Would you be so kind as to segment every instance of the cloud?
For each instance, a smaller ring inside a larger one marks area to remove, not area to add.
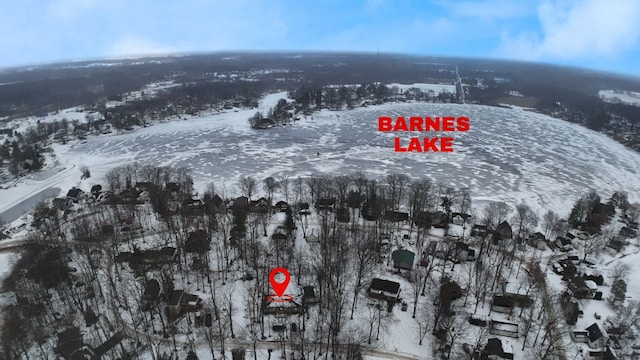
[[[110,58],[137,57],[141,57],[153,55],[166,55],[178,52],[180,49],[158,43],[148,39],[137,36],[129,35],[117,40],[106,49],[106,56]]]
[[[635,46],[640,36],[640,2],[633,0],[612,0],[605,2],[598,0],[588,0],[586,1],[545,1],[538,8],[538,18],[541,28],[541,32],[523,32],[513,36],[505,31],[501,37],[502,43],[497,51],[498,55],[528,60],[553,59],[586,59],[613,58],[623,54]]]

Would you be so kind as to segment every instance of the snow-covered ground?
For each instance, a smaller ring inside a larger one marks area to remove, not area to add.
[[[411,88],[415,88],[419,89],[424,92],[434,91],[437,94],[444,92],[455,93],[456,89],[456,86],[452,84],[443,84],[425,83],[403,84],[396,83],[387,84],[389,88],[398,87],[399,89],[404,91]]]
[[[621,91],[607,90],[600,90],[598,94],[604,101],[611,102],[619,102],[636,106],[640,106],[640,93],[636,92]]]

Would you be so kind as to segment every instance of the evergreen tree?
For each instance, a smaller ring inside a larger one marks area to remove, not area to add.
[[[295,225],[291,208],[287,208],[285,215],[285,220],[284,225],[287,231],[287,234],[290,235],[293,231],[295,229]]]
[[[586,221],[587,211],[587,206],[586,202],[584,198],[579,198],[574,204],[570,213],[568,221],[571,226],[576,227]]]
[[[611,286],[611,292],[610,301],[613,305],[620,304],[624,302],[626,296],[627,286],[626,282],[622,279],[616,279]]]

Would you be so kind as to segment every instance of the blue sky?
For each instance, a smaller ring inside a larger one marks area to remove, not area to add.
[[[640,1],[632,0],[477,0],[458,1],[448,0],[325,0],[234,0],[0,0],[0,67],[38,64],[58,61],[124,57],[156,54],[218,51],[225,50],[340,50],[513,59],[570,65],[640,76]]]

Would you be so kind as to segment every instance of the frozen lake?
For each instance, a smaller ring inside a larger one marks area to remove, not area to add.
[[[513,204],[523,200],[536,209],[551,208],[562,213],[569,210],[575,198],[593,187],[605,196],[618,189],[626,189],[631,196],[640,189],[640,156],[600,134],[573,124],[528,111],[475,105],[411,103],[407,104],[391,104],[340,112],[324,111],[300,120],[292,126],[260,130],[251,130],[246,121],[256,110],[247,110],[158,125],[126,134],[94,138],[84,144],[73,145],[61,158],[76,159],[90,159],[91,167],[137,162],[143,164],[183,166],[191,169],[197,185],[202,186],[211,181],[218,185],[225,183],[230,187],[239,176],[250,175],[259,179],[284,173],[294,176],[345,174],[363,170],[369,177],[379,177],[392,173],[404,173],[414,177],[426,175],[438,181],[460,188],[469,187],[475,200],[503,200]],[[378,116],[467,116],[470,120],[470,130],[465,133],[439,133],[440,137],[453,135],[455,152],[451,153],[394,153],[393,137],[400,136],[406,145],[411,136],[428,137],[431,133],[384,133],[376,131]]]

